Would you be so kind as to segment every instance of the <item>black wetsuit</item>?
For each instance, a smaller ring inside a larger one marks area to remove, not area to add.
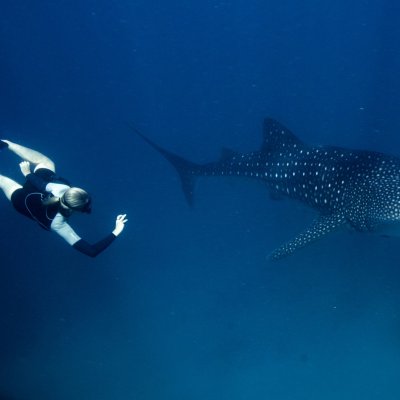
[[[105,238],[94,244],[90,244],[79,237],[67,222],[68,217],[62,213],[62,209],[58,203],[51,205],[44,205],[42,201],[44,197],[53,195],[60,198],[71,186],[58,182],[55,173],[49,169],[41,168],[26,176],[26,181],[22,188],[15,190],[11,197],[11,201],[15,209],[22,214],[36,221],[43,229],[54,231],[62,237],[72,246],[77,250],[89,256],[94,257],[104,250],[115,240],[116,236],[112,233],[106,236]]]

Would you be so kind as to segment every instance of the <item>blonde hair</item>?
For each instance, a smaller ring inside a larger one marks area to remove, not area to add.
[[[75,187],[71,187],[66,191],[60,199],[61,204],[73,210],[85,212],[90,212],[91,198],[89,194],[84,190],[80,188]]]

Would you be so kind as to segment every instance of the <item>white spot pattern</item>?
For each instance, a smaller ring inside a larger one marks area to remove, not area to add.
[[[315,147],[306,145],[275,120],[267,119],[264,125],[264,141],[261,151],[238,155],[213,163],[202,165],[191,164],[189,174],[198,176],[227,175],[254,177],[267,183],[271,190],[307,204],[320,212],[321,217],[307,230],[289,243],[284,245],[272,254],[272,258],[280,258],[333,230],[338,226],[347,223],[359,231],[373,231],[379,224],[389,222],[400,222],[400,159],[389,155],[368,151],[358,151],[329,146]]]

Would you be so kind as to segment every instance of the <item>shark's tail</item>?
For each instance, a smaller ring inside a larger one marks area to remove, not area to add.
[[[189,161],[173,153],[168,151],[161,147],[145,136],[134,126],[130,126],[131,129],[145,141],[156,150],[174,166],[178,173],[180,177],[183,191],[187,201],[190,206],[194,205],[193,204],[194,196],[194,188],[197,175],[196,171],[201,167],[200,165]]]

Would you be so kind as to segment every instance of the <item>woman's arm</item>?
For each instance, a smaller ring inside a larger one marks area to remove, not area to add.
[[[104,250],[115,240],[116,236],[112,233],[108,235],[103,239],[94,244],[91,244],[86,241],[82,239],[81,239],[71,246],[73,247],[73,248],[86,255],[94,258]]]
[[[50,228],[62,237],[74,248],[80,252],[91,257],[95,257],[107,248],[123,230],[126,222],[127,223],[126,214],[117,216],[116,225],[112,233],[106,236],[105,238],[94,244],[91,244],[78,236],[62,215],[58,214],[54,219]]]
[[[27,161],[22,161],[19,165],[22,173],[27,180],[28,181],[37,189],[42,192],[45,192],[48,182],[43,179],[36,174],[31,171],[31,167],[29,162]]]

